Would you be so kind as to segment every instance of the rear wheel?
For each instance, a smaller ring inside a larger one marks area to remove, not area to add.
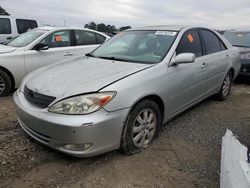
[[[0,97],[9,95],[9,94],[11,90],[11,80],[7,73],[2,70],[0,70]]]
[[[122,136],[121,144],[121,148],[125,153],[129,154],[133,154],[141,151],[149,147],[153,140],[158,134],[161,124],[161,114],[158,105],[152,101],[148,100],[143,100],[143,101],[137,104],[131,111],[126,121]]]
[[[217,95],[217,98],[222,101],[226,100],[226,99],[230,93],[231,89],[232,81],[233,80],[231,71],[229,71],[226,75],[223,81],[223,83],[221,87],[220,91]]]

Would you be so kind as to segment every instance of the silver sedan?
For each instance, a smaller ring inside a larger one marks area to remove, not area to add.
[[[120,148],[128,154],[132,154],[147,149],[159,132],[161,126],[180,113],[210,96],[215,95],[221,100],[225,100],[229,95],[232,82],[237,75],[240,69],[239,53],[238,49],[231,46],[228,41],[215,31],[203,28],[176,26],[154,26],[129,30],[119,34],[106,42],[90,54],[67,62],[59,63],[34,71],[25,78],[14,96],[19,122],[24,131],[38,141],[48,146],[70,155],[81,157],[88,157]]]

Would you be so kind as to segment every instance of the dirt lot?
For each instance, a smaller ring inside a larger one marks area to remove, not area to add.
[[[13,104],[11,97],[3,98],[0,99],[0,187],[97,187],[113,187],[117,188],[122,187],[156,187],[173,188],[206,187],[210,188],[219,187],[221,139],[225,133],[227,128],[231,129],[239,138],[242,143],[250,144],[250,85],[235,83],[232,89],[232,93],[227,101],[221,102],[211,98],[179,116],[166,125],[163,129],[160,136],[149,149],[141,153],[131,156],[127,156],[117,151],[111,152],[97,157],[86,159],[81,159],[73,158],[47,148],[25,135],[16,122],[16,117]]]

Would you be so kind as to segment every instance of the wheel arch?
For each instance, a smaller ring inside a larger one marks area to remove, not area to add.
[[[1,66],[0,65],[0,70],[4,71],[10,78],[11,80],[11,90],[13,91],[15,88],[15,81],[14,77],[11,72],[7,69]]]
[[[165,112],[165,108],[164,103],[161,97],[156,94],[150,94],[145,96],[144,96],[136,101],[131,107],[127,115],[128,116],[133,108],[139,103],[144,100],[150,100],[156,103],[158,106],[160,110],[161,114],[161,120],[163,123]],[[127,117],[126,118],[127,120]]]

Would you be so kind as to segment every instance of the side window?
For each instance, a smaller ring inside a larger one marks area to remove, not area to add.
[[[104,36],[97,34],[96,35],[97,44],[102,44],[106,39]]]
[[[68,30],[64,30],[66,31],[58,31],[51,34],[44,38],[41,42],[42,43],[46,44],[50,47],[48,48],[64,47],[70,46],[71,42],[70,41],[70,31]]]
[[[0,18],[0,34],[11,34],[11,26],[10,19],[6,18]]]
[[[198,57],[202,56],[202,50],[201,41],[198,33],[197,30],[188,30],[190,31],[186,31],[183,35],[176,50],[176,53],[177,55],[181,53],[193,53]]]
[[[215,53],[221,51],[221,47],[219,38],[212,32],[211,31],[202,29],[201,32],[204,42],[206,53],[206,54],[210,54]]]
[[[37,26],[37,22],[33,20],[17,19],[16,18],[16,22],[18,33],[21,34],[25,32],[30,29],[36,28]]]
[[[97,44],[96,37],[95,33],[92,32],[79,30],[75,30],[76,44],[77,45],[92,45]]]

